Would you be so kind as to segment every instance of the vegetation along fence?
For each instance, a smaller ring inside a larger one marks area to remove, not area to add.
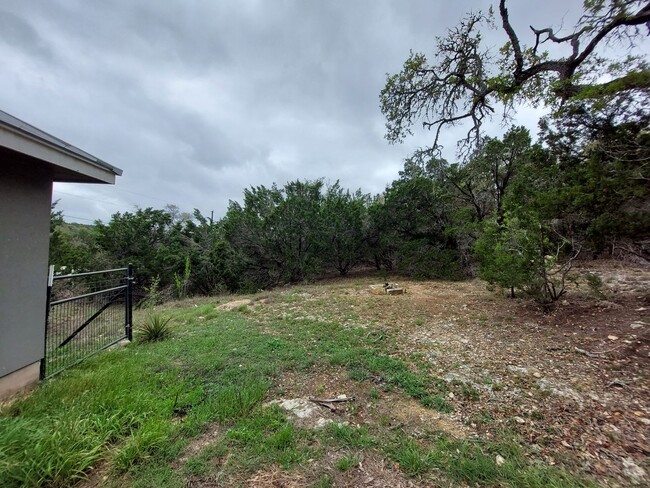
[[[52,265],[49,272],[45,340],[45,351],[40,373],[41,379],[49,378],[90,356],[124,339],[132,340],[132,294],[133,272],[130,264],[127,268],[55,276]]]

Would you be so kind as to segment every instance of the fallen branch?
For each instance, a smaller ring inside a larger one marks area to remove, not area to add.
[[[592,352],[581,349],[577,347],[575,347],[575,351],[581,354],[588,355],[586,356],[605,359],[610,359],[605,355],[608,353],[614,352],[624,346],[624,344],[615,347],[604,351],[596,352]]]
[[[313,402],[320,403],[334,403],[343,402],[354,401],[356,397],[344,397],[328,399],[311,398],[310,396],[309,400]]]
[[[609,359],[601,352],[592,352],[576,347],[574,349],[577,353],[585,355],[592,358],[603,359]]]
[[[330,409],[330,411],[335,412],[337,408],[333,404],[337,403],[353,401],[355,400],[355,397],[344,397],[338,398],[324,399],[314,398],[310,397],[309,400],[317,404],[326,408]]]
[[[627,387],[627,385],[623,382],[619,380],[614,380],[609,383],[608,383],[606,387],[608,388],[612,386],[617,386],[623,388]]]

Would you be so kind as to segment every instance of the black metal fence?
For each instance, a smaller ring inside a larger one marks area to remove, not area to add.
[[[132,293],[133,271],[130,265],[126,268],[55,276],[51,266],[48,282],[48,290],[44,357],[41,363],[41,379],[49,378],[90,356],[124,339],[132,340]]]

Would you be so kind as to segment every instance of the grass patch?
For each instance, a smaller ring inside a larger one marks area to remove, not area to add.
[[[349,470],[359,465],[361,458],[359,455],[347,455],[349,456],[344,456],[340,458],[336,461],[335,466],[338,470],[344,472]]]
[[[334,444],[340,447],[344,447],[360,449],[370,448],[379,444],[378,439],[370,434],[367,427],[353,427],[336,423],[328,425],[323,431],[322,437],[331,444]]]
[[[371,426],[330,425],[321,431],[304,430],[290,423],[279,406],[266,407],[278,377],[289,371],[295,374],[327,371],[330,367],[342,367],[357,381],[371,380],[375,385],[368,395],[376,403],[382,402],[381,391],[391,390],[418,400],[423,406],[445,412],[453,411],[445,399],[449,386],[430,374],[424,362],[395,356],[395,339],[390,330],[354,327],[308,319],[277,319],[260,325],[255,322],[258,307],[224,312],[216,311],[213,302],[184,309],[176,303],[166,308],[164,316],[174,323],[174,334],[163,341],[142,342],[102,353],[44,383],[31,395],[0,410],[0,477],[3,487],[36,486],[67,486],[80,479],[100,462],[108,477],[106,486],[159,487],[187,486],[199,479],[241,480],[267,466],[279,466],[289,471],[321,459],[326,450],[342,450],[335,468],[344,472],[357,466],[365,449],[384,454],[410,476],[423,476],[435,472],[461,484],[496,486],[586,486],[560,470],[529,465],[521,452],[501,445],[486,446],[434,437],[418,441],[394,434],[388,417]],[[216,423],[221,436],[179,466],[178,462],[190,443],[213,430]],[[475,399],[477,392],[458,385],[464,398]],[[334,480],[325,473],[316,486],[331,486]],[[496,452],[507,459],[503,466],[495,466]]]
[[[392,443],[384,449],[390,458],[399,464],[401,470],[411,477],[421,477],[435,470],[453,481],[471,486],[508,486],[526,488],[583,488],[596,487],[593,483],[578,478],[559,468],[534,465],[529,463],[519,445],[511,441],[496,443],[481,443],[451,439],[439,434],[430,442],[417,442],[411,438],[404,436],[393,438]],[[506,461],[501,465],[496,464],[496,454],[502,455]]]
[[[201,434],[203,425],[216,421],[237,424],[259,415],[253,411],[261,403],[279,370],[290,366],[295,358],[289,351],[278,356],[272,337],[259,334],[249,322],[228,317],[207,322],[196,328],[187,327],[171,340],[130,346],[101,354],[47,382],[28,398],[13,404],[0,413],[0,475],[4,486],[62,485],[84,477],[84,472],[101,460],[106,461],[113,473],[129,472],[133,483],[137,483],[137,472],[147,473],[148,467],[167,463],[175,458],[190,438]]]
[[[405,361],[388,356],[381,348],[368,349],[367,347],[347,347],[333,352],[330,358],[330,364],[338,366],[343,366],[349,369],[351,378],[358,381],[362,381],[372,378],[376,381],[385,383],[387,391],[394,387],[398,387],[409,396],[417,400],[424,406],[448,413],[453,410],[437,393],[444,393],[446,389],[445,385],[437,379],[430,376],[424,371],[420,370],[412,371]]]
[[[432,451],[421,446],[412,439],[404,439],[388,449],[388,453],[391,458],[399,464],[401,470],[410,476],[417,476],[428,472],[433,468],[434,464]]]

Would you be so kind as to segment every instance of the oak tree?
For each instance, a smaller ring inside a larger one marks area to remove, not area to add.
[[[561,33],[550,27],[530,27],[528,44],[524,43],[523,33],[515,31],[505,0],[499,0],[497,15],[490,9],[488,13],[470,13],[443,37],[438,37],[434,60],[430,62],[423,53],[411,53],[400,72],[389,76],[380,97],[382,111],[387,120],[387,139],[392,143],[401,142],[418,122],[434,133],[433,144],[428,149],[431,155],[439,152],[441,130],[469,122],[469,129],[460,144],[467,154],[480,138],[481,125],[494,114],[498,106],[502,106],[507,118],[518,103],[544,104],[556,110],[574,103],[611,103],[616,96],[623,95],[634,100],[647,99],[650,92],[650,69],[645,55],[634,51],[650,20],[650,2],[641,0],[585,0],[582,15],[568,33]],[[505,41],[496,57],[484,44],[482,31],[493,26],[498,15]],[[601,48],[616,42],[627,42],[628,55],[610,59],[603,57]],[[551,44],[552,50],[543,50]]]

